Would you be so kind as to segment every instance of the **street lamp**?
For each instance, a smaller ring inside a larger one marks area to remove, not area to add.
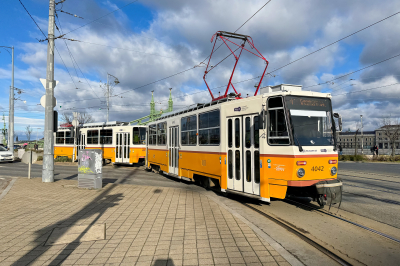
[[[107,124],[109,121],[109,99],[110,95],[109,80],[109,76],[113,77],[114,79],[114,85],[116,85],[120,83],[118,79],[118,78],[111,74],[107,73],[107,90],[106,94],[107,100]]]
[[[362,121],[363,115],[360,115],[361,121],[361,151],[363,155],[363,122]]]
[[[12,56],[12,72],[9,101],[9,143],[8,141],[9,147],[14,147],[14,47],[2,46],[0,46],[0,47],[5,48],[11,49],[12,51],[11,58]]]
[[[37,145],[38,139],[38,130],[42,128],[36,128],[37,130],[36,143]]]

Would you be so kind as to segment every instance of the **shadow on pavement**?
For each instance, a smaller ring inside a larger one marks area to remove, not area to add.
[[[113,195],[108,195],[121,181],[134,175],[139,169],[135,169],[126,176],[122,178],[101,192],[97,197],[71,216],[41,229],[35,232],[37,237],[33,242],[37,245],[29,251],[22,257],[12,264],[13,266],[22,265],[27,265],[28,263],[32,263],[40,257],[51,246],[44,246],[52,231],[57,227],[67,227],[73,226],[78,222],[97,214],[96,218],[87,226],[86,230],[76,237],[76,239],[62,249],[62,251],[49,263],[46,262],[47,265],[59,265],[80,245],[79,241],[88,230],[93,225],[98,221],[107,209],[117,205],[118,201],[122,200],[123,196],[121,193]]]
[[[175,266],[175,263],[174,265],[173,260],[168,258],[169,259],[163,260],[165,259],[160,259],[156,260],[153,264],[153,266]]]

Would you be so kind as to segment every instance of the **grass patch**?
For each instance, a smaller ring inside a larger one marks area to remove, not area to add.
[[[72,159],[71,159],[66,156],[61,156],[57,157],[54,161],[55,162],[72,162]]]
[[[363,155],[339,155],[339,161],[365,161],[369,159]]]
[[[43,161],[43,156],[38,156],[37,159],[37,161]]]
[[[374,156],[372,159],[372,161],[389,162],[400,162],[400,155],[393,156],[385,155],[380,155],[378,156]]]

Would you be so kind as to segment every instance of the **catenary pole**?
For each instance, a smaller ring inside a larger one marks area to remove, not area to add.
[[[54,19],[55,11],[55,0],[49,0],[49,13],[48,36],[47,63],[46,80],[46,89],[45,112],[45,119],[44,142],[43,169],[42,174],[42,182],[54,182],[54,153],[53,118],[54,117],[53,112],[54,84],[55,86],[54,75],[54,33],[55,17]]]
[[[107,72],[107,124],[109,121],[109,75]]]
[[[10,148],[10,151],[14,152],[14,46],[11,47],[12,51],[12,76],[10,92],[10,103],[9,122],[9,143],[8,147]]]

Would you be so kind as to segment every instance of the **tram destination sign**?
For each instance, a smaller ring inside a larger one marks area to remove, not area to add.
[[[331,108],[331,102],[329,98],[322,98],[304,97],[290,96],[286,96],[285,103],[286,101],[286,106],[288,109],[305,110],[314,110],[329,111]]]

